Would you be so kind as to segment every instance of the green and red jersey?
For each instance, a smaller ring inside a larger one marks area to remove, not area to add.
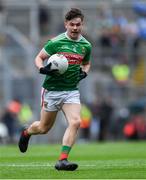
[[[68,37],[66,33],[63,33],[50,40],[45,44],[44,49],[47,54],[51,56],[51,55],[56,54],[56,53],[65,55],[68,60],[69,64],[69,66],[67,70],[63,75],[57,76],[49,76],[47,75],[44,81],[43,86],[46,89],[50,91],[61,91],[74,90],[78,89],[77,86],[79,81],[80,65],[82,64],[86,64],[90,61],[91,51],[91,44],[82,36],[80,36],[79,40],[73,40]]]

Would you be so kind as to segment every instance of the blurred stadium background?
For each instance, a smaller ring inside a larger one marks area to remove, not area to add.
[[[146,53],[145,49],[146,45],[146,1],[124,0],[75,0],[73,1],[67,0],[0,0],[0,139],[1,143],[16,143],[20,131],[26,124],[30,124],[34,120],[39,119],[40,105],[40,97],[41,85],[43,80],[43,76],[39,75],[34,65],[34,59],[39,50],[42,48],[47,39],[51,38],[64,31],[63,20],[65,12],[71,7],[78,7],[82,9],[85,15],[85,19],[84,34],[93,45],[92,58],[92,67],[87,79],[82,81],[80,85],[81,99],[83,104],[82,113],[82,122],[80,131],[78,141],[98,141],[135,139],[136,140],[146,139]],[[63,115],[60,113],[57,119],[57,122],[49,134],[41,137],[37,136],[31,140],[35,143],[48,142],[54,143],[61,140],[64,130],[66,126]]]

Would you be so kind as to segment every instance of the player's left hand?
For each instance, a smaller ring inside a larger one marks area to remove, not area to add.
[[[86,78],[88,74],[84,71],[83,72],[82,68],[80,68],[79,81],[80,81],[85,78]]]

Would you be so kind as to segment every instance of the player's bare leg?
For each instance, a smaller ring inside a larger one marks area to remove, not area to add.
[[[68,126],[65,132],[63,137],[63,141],[62,144],[68,146],[72,147],[72,146],[74,143],[76,139],[78,129],[79,129],[81,121],[80,115],[81,105],[79,104],[64,104],[63,109],[63,111],[68,122]]]
[[[41,117],[40,121],[36,121],[30,125],[30,126],[27,130],[28,134],[32,135],[37,134],[45,134],[50,130],[53,125],[54,124],[57,113],[57,111],[51,112],[50,112],[43,110],[43,109],[42,107],[41,113]]]
[[[74,143],[76,139],[77,133],[80,126],[81,119],[80,118],[80,113],[81,105],[79,104],[64,104],[62,109],[68,122],[68,126],[63,137],[63,140],[62,145],[63,145],[61,154],[58,162],[56,163],[55,168],[58,170],[65,170],[72,171],[77,169],[78,165],[76,163],[68,162],[68,160],[67,160],[69,152]]]
[[[40,134],[45,134],[50,130],[53,125],[54,124],[57,113],[56,111],[54,112],[48,112],[42,109],[41,112],[41,117],[40,121],[36,121],[29,126],[31,127],[29,127],[23,131],[22,131],[19,141],[19,148],[21,152],[26,152],[27,150],[28,145],[29,141],[31,135]]]

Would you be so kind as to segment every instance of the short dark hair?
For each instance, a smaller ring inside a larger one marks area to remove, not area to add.
[[[67,12],[65,16],[65,20],[69,21],[75,18],[79,18],[77,17],[81,18],[82,22],[84,20],[84,16],[81,11],[80,9],[76,8],[71,8],[71,10]]]

